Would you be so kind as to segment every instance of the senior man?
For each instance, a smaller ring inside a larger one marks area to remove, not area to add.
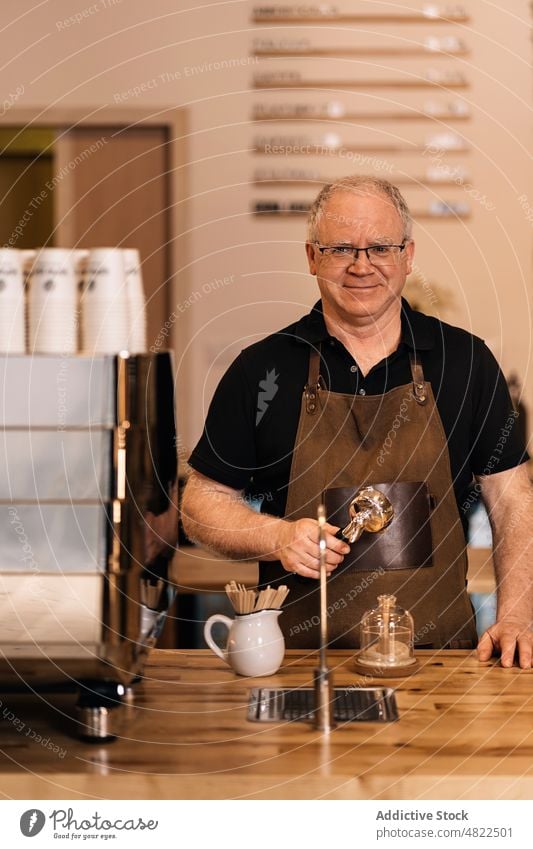
[[[393,594],[414,615],[416,646],[472,648],[477,643],[474,616],[466,590],[465,528],[469,506],[468,487],[477,479],[492,525],[498,598],[497,621],[478,641],[480,661],[500,652],[503,666],[512,666],[516,651],[521,667],[532,667],[533,582],[529,548],[531,534],[527,520],[533,500],[527,465],[505,380],[487,347],[475,336],[411,309],[401,295],[414,255],[411,215],[399,189],[385,180],[358,176],[344,178],[324,187],[310,209],[306,250],[310,273],[316,276],[321,297],[307,316],[242,351],[222,379],[211,404],[203,434],[190,459],[193,470],[183,497],[183,522],[190,537],[231,558],[259,560],[260,585],[286,583],[291,589],[280,621],[289,647],[311,648],[319,644],[318,603],[319,552],[316,513],[320,501],[339,506],[326,529],[331,646],[357,647],[361,617],[381,593]],[[351,545],[336,536],[350,495],[366,484],[390,493],[396,516],[388,529]],[[261,502],[261,512],[254,510],[251,502]]]

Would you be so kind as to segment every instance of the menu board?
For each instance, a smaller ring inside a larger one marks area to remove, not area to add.
[[[250,52],[257,60],[251,81],[253,93],[251,146],[254,152],[252,212],[258,215],[305,215],[320,185],[348,173],[365,173],[390,179],[413,194],[413,217],[439,220],[468,217],[472,211],[466,187],[472,186],[469,168],[470,146],[466,130],[471,117],[469,68],[468,11],[462,4],[413,2],[407,7],[401,3],[374,4],[358,1],[334,4],[262,4],[252,6]]]

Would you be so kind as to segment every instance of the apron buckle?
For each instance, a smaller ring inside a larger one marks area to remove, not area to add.
[[[415,399],[418,404],[423,405],[427,402],[427,394],[425,386],[424,375],[421,364],[417,361],[416,357],[411,354],[410,357],[410,365],[413,381],[413,394]]]
[[[425,389],[425,384],[420,382],[413,382],[413,391],[415,399],[418,403],[422,405],[426,403],[427,397]]]
[[[318,406],[317,400],[320,389],[320,383],[311,386],[307,383],[304,390],[306,403],[306,412],[311,415],[315,414],[317,410]]]

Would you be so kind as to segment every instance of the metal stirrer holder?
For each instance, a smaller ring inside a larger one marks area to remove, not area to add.
[[[333,714],[333,681],[332,674],[328,668],[326,655],[327,645],[327,599],[326,544],[325,533],[326,515],[324,505],[319,505],[318,510],[320,584],[320,633],[319,666],[314,673],[315,706],[314,719],[315,728],[328,734],[336,725]]]

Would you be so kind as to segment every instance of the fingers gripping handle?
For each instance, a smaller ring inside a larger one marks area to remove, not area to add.
[[[343,529],[338,531],[335,535],[336,538],[350,544],[355,543],[360,537],[364,529],[362,522],[358,519],[354,519]]]

